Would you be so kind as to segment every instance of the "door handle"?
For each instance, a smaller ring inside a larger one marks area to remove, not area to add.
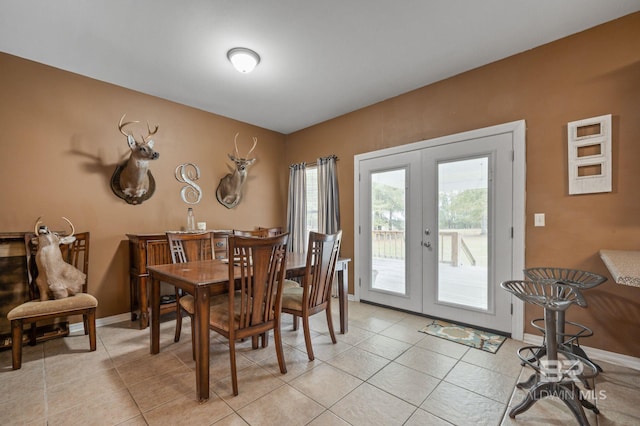
[[[422,242],[422,245],[425,247],[430,249],[431,247],[431,242],[429,241],[425,242]]]

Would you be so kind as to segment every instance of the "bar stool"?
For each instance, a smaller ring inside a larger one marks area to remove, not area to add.
[[[586,306],[586,302],[580,291],[570,286],[554,282],[532,281],[504,281],[500,286],[525,302],[543,307],[544,311],[545,339],[544,346],[526,346],[519,349],[517,354],[523,364],[531,367],[536,372],[530,379],[517,385],[520,388],[530,388],[524,400],[509,412],[509,416],[513,418],[529,409],[537,401],[548,396],[555,396],[565,403],[581,425],[589,425],[583,407],[590,409],[598,414],[599,410],[583,397],[578,384],[597,376],[599,370],[592,362],[558,345],[557,333],[557,313],[566,311],[571,305]]]
[[[557,283],[566,285],[581,291],[593,288],[605,282],[607,278],[603,276],[590,272],[575,269],[571,269],[550,267],[536,267],[523,270],[525,277],[534,282]],[[558,342],[558,346],[588,360],[588,356],[580,346],[579,339],[592,336],[593,332],[590,328],[578,323],[565,320],[565,310],[558,310],[556,316],[556,335]],[[531,321],[532,326],[542,332],[546,340],[546,336],[543,318],[536,318]],[[594,363],[600,373],[603,371],[601,367]]]

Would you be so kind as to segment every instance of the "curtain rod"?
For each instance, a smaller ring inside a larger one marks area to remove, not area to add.
[[[305,166],[312,167],[317,166],[318,164],[318,162],[316,161],[312,162],[305,162]],[[337,156],[333,155],[331,156],[326,157],[324,158],[334,157],[336,161],[339,161],[339,159]],[[296,165],[294,164],[292,165],[290,165],[290,167]],[[298,164],[300,164],[299,162]]]

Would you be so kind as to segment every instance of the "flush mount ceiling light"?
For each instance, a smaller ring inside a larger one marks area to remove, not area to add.
[[[227,56],[230,62],[232,63],[236,70],[242,73],[250,73],[257,66],[260,61],[260,57],[257,53],[252,50],[246,48],[239,47],[231,49],[227,52]]]

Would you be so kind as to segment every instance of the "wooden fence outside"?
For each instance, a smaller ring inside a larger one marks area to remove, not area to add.
[[[405,234],[403,230],[394,231],[372,230],[372,256],[375,258],[400,259],[405,259]],[[459,266],[461,261],[461,254],[465,255],[472,265],[476,265],[476,260],[464,240],[462,233],[455,231],[439,231],[439,261],[443,263],[450,263],[454,266]]]

